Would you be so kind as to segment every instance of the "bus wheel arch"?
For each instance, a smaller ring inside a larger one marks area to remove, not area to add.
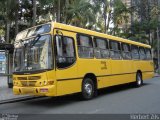
[[[83,79],[82,83],[81,87],[82,85],[81,89],[82,93],[82,98],[86,100],[89,100],[96,96],[97,96],[97,80],[96,76],[92,73],[89,73],[85,75]],[[87,89],[87,85],[89,89],[90,88],[91,88],[90,90],[91,92],[91,96],[89,93],[88,95]]]

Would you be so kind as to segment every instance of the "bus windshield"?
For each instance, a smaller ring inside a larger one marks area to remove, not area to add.
[[[17,45],[14,52],[14,72],[33,71],[41,70],[52,69],[53,67],[52,49],[51,44],[51,35],[42,35],[44,36],[40,36],[39,40],[33,45],[35,46],[31,46],[29,41],[33,41],[33,38],[28,39],[24,41],[21,43],[19,43],[24,45]]]

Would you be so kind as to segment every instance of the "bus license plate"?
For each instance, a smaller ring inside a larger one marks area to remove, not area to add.
[[[30,88],[23,88],[23,92],[27,94],[32,93],[34,93],[34,89]]]

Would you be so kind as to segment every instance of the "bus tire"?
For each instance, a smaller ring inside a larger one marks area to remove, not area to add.
[[[82,97],[84,100],[88,100],[92,99],[95,95],[96,94],[95,87],[93,80],[89,78],[84,78],[83,82],[82,83]]]
[[[142,76],[140,72],[137,72],[136,77],[136,79],[135,86],[138,87],[142,86],[143,82]]]

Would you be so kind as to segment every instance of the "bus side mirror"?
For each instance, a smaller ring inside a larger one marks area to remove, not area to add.
[[[58,30],[56,30],[56,34],[58,35],[62,35],[63,37],[63,35],[62,31]]]
[[[62,31],[58,30],[56,30],[56,34],[57,36],[61,36],[63,41],[63,39],[64,39]]]

